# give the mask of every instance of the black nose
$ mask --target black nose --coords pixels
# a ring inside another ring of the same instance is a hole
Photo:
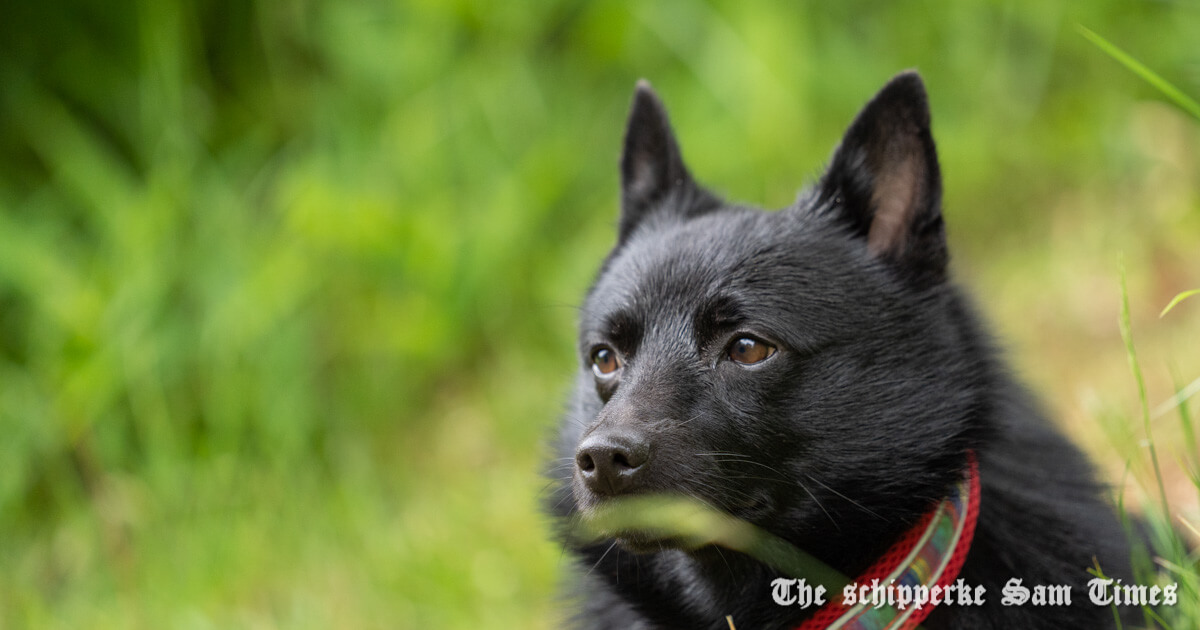
[[[589,488],[599,494],[614,495],[629,491],[635,487],[649,457],[649,443],[643,436],[628,432],[605,432],[591,435],[582,442],[577,450],[576,461],[580,474]]]

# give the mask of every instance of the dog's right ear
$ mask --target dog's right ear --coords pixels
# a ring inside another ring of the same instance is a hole
[[[624,242],[641,221],[673,192],[680,192],[693,184],[670,125],[666,110],[648,82],[643,79],[638,81],[626,128],[623,151],[620,163],[622,194],[622,203],[619,227],[619,242]]]

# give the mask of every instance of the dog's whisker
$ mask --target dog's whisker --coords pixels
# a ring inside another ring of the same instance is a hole
[[[782,471],[761,462],[747,459],[718,459],[714,461],[729,463],[748,464],[759,466],[767,469],[776,474],[781,481],[786,481],[788,478]]]
[[[807,493],[814,503],[825,515],[837,530],[841,531],[841,526],[833,517],[816,496],[808,487],[798,480],[797,479],[796,484],[798,486]]]
[[[547,494],[547,492],[552,492],[561,488],[561,483],[572,479],[571,475],[563,477],[551,478],[537,493],[537,496],[541,496]]]
[[[616,551],[614,558],[614,570],[615,582],[619,587],[620,581],[619,572],[621,563],[620,560],[621,549],[617,546]]]
[[[570,492],[564,492],[562,497],[561,497],[553,504],[552,509],[556,510],[557,509],[562,506],[563,503],[572,499]]]
[[[821,486],[827,490],[847,501],[856,507],[877,518],[885,521],[890,520],[885,517],[831,487],[812,476],[806,473],[805,477]]]
[[[727,569],[731,578],[735,577],[732,567],[722,552],[720,546],[714,546],[714,548],[720,558],[721,558]]]
[[[596,569],[605,558],[612,549],[617,546],[617,542],[618,541],[614,540],[600,557],[585,574],[585,578],[586,577],[590,576],[592,572]]]
[[[715,496],[719,496],[723,494],[731,494],[736,497],[751,502],[755,501],[758,498],[753,494],[736,487],[725,487],[696,478],[695,483],[711,491]],[[703,502],[707,505],[713,506],[713,501],[698,496],[692,495],[695,498]]]

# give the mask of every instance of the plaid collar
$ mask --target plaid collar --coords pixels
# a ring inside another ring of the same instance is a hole
[[[882,588],[892,585],[929,588],[950,586],[958,576],[970,547],[979,510],[980,492],[978,465],[974,453],[969,451],[967,467],[961,479],[950,493],[888,549],[882,556],[853,582],[859,587],[869,587],[876,583]],[[870,601],[847,605],[839,593],[836,600],[829,602],[795,630],[912,630],[928,616],[936,605],[927,603],[919,608],[910,604],[902,609],[891,605],[876,606]]]

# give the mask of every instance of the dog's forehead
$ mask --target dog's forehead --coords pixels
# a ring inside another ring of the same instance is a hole
[[[636,233],[610,260],[593,291],[594,302],[626,310],[646,312],[669,308],[687,310],[713,297],[775,290],[783,280],[794,282],[804,280],[803,276],[817,274],[817,265],[805,262],[821,257],[822,241],[806,222],[784,212],[769,212],[748,208],[726,208],[719,212],[687,220],[652,224]]]
[[[765,218],[762,213],[734,211],[705,216],[684,222],[670,222],[649,226],[635,235],[612,260],[610,278],[632,293],[653,294],[683,292],[704,293],[734,281],[736,273],[757,251],[772,247],[772,231],[764,228]]]

